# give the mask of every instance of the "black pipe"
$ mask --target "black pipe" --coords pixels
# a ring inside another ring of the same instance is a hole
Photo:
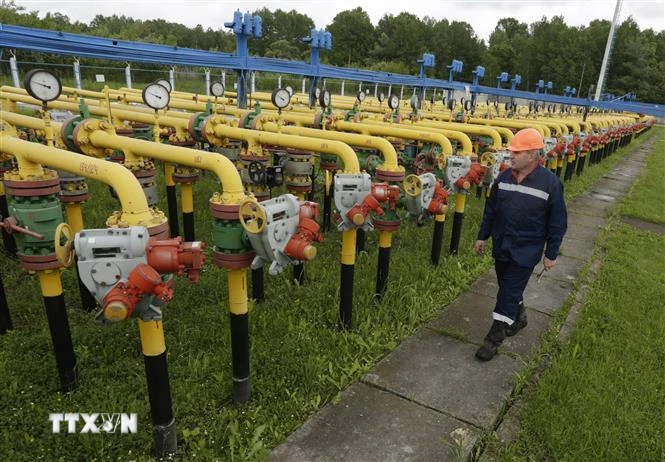
[[[571,162],[567,162],[566,164],[566,168],[564,174],[564,181],[570,181],[573,175],[574,171],[575,162]]]
[[[263,266],[257,268],[253,268],[251,272],[252,284],[252,298],[257,302],[261,302],[265,299],[264,288],[264,277]]]
[[[557,177],[560,177],[561,175],[562,169],[563,171],[563,166],[559,166],[558,162],[557,161],[556,173],[555,173]]]
[[[432,241],[431,256],[431,260],[433,265],[438,266],[440,259],[441,252],[444,232],[445,221],[440,221],[436,220],[435,222]]]
[[[8,256],[15,257],[17,252],[16,242],[13,236],[6,231],[4,227],[3,227],[1,232],[2,236],[3,244],[5,252]],[[0,197],[0,214],[3,219],[9,217],[8,205],[6,195],[2,194]]]
[[[483,190],[483,186],[481,185],[477,185],[476,188],[476,198],[481,198],[482,196]]]
[[[391,247],[379,247],[375,294],[375,298],[379,300],[382,298],[386,291],[389,272],[389,265],[390,261]]]
[[[87,312],[91,312],[95,310],[97,306],[97,301],[87,288],[81,279],[77,263],[78,258],[75,254],[74,261],[74,267],[75,267],[82,309]]]
[[[175,454],[177,447],[177,443],[175,421],[173,413],[168,372],[167,357],[167,352],[165,351],[155,356],[149,356],[144,354],[144,361],[150,407],[151,418],[153,425],[153,437],[155,454],[159,458]]]
[[[303,285],[305,278],[304,264],[301,262],[293,264],[293,278],[295,282],[299,285]]]
[[[356,254],[358,254],[363,251],[364,251],[365,245],[365,232],[364,230],[359,228],[357,231],[356,242]]]
[[[1,275],[0,276],[0,335],[4,334],[8,331],[13,329],[13,325],[11,319],[7,301],[4,286]]]
[[[249,351],[249,342],[248,313],[240,314],[239,315],[230,313],[232,356],[233,386],[233,399],[234,403],[244,403],[249,401],[251,392],[250,382]]]
[[[167,184],[166,189],[168,212],[168,219],[169,223],[170,237],[180,236],[178,217],[178,212],[176,190],[176,185],[168,186]]]
[[[191,242],[195,241],[194,216],[194,211],[190,212],[182,212],[183,222],[184,240],[187,242]]]
[[[580,156],[580,157],[577,163],[576,170],[576,175],[579,176],[581,175],[584,169],[584,165],[586,157],[587,156]]]
[[[64,296],[62,293],[56,296],[43,296],[44,303],[57,366],[60,386],[59,390],[63,392],[68,392],[77,388],[78,384],[78,376],[76,368],[76,358],[73,347],[66,309],[65,306]]]
[[[351,264],[341,264],[340,302],[340,320],[343,328],[348,330],[352,328],[352,314],[353,292],[354,268],[355,265]]]
[[[453,225],[451,234],[450,255],[457,255],[459,247],[459,242],[461,237],[462,227],[464,217],[464,213],[455,211],[454,216]]]

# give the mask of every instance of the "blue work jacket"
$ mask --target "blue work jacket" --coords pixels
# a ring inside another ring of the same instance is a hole
[[[563,195],[563,186],[559,178],[550,171],[539,165],[518,184],[511,168],[507,169],[498,176],[492,186],[490,194],[485,203],[484,213],[477,240],[487,240],[491,235],[493,243],[493,258],[501,260],[512,260],[520,266],[533,267],[540,261],[544,250],[546,258],[556,260],[560,246],[567,228],[567,213]]]

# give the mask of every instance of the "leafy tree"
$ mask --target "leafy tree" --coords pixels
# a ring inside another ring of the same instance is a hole
[[[337,14],[327,29],[332,34],[333,40],[333,46],[330,55],[330,62],[335,65],[343,66],[360,65],[367,64],[370,60],[369,54],[373,49],[376,42],[376,31],[369,18],[368,14],[360,7],[350,10],[343,11]]]

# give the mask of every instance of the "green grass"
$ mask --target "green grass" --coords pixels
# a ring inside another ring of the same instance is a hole
[[[643,170],[637,179],[630,193],[622,202],[619,212],[623,215],[635,217],[647,221],[657,223],[665,223],[665,129],[658,127],[659,132],[658,139],[654,145],[654,149],[649,157]]]
[[[662,302],[665,296],[665,261],[662,250],[665,246],[665,236],[635,229],[620,223],[615,214],[601,235],[597,244],[604,254],[600,272],[588,291],[578,323],[568,343],[553,351],[552,366],[542,376],[536,387],[527,394],[518,439],[502,453],[503,460],[663,460],[665,453],[665,376],[662,372],[665,364],[665,315]],[[623,206],[632,209],[650,190],[636,187]],[[649,162],[662,155],[662,141],[655,141]],[[662,137],[662,128],[656,136]]]
[[[252,401],[244,406],[232,406],[230,342],[225,272],[208,263],[197,286],[178,280],[175,296],[164,311],[171,386],[182,460],[259,460],[322,406],[336,400],[338,392],[354,382],[453,299],[491,266],[491,259],[474,257],[471,251],[484,202],[470,196],[458,258],[447,256],[452,218],[447,221],[443,257],[436,269],[430,264],[431,226],[421,227],[405,222],[394,238],[388,290],[381,304],[372,299],[376,276],[377,236],[368,232],[365,251],[358,256],[355,272],[353,330],[346,332],[338,329],[340,233],[328,232],[316,259],[306,266],[307,281],[302,287],[292,283],[290,268],[277,277],[266,276],[266,302],[250,305]],[[0,429],[0,460],[148,460],[152,438],[142,357],[134,321],[99,328],[92,321],[93,315],[81,311],[72,269],[62,273],[73,339],[81,375],[81,388],[67,396],[55,393],[57,377],[37,279],[21,271],[16,262],[0,255],[0,264],[15,328],[11,333],[0,337]],[[133,435],[52,435],[48,414],[52,412],[138,412],[139,432]],[[117,205],[104,185],[90,183],[91,199],[83,207],[87,227],[102,227],[106,217]],[[195,186],[197,237],[210,243],[211,228],[206,201],[219,184],[208,173]],[[572,197],[618,162],[624,148],[566,185],[567,198]],[[643,136],[626,149],[631,149],[644,140]],[[163,199],[159,208],[167,210]]]

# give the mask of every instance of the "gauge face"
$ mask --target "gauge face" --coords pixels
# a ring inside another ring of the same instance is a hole
[[[294,92],[293,88],[290,86],[286,86],[285,88],[289,94],[290,97],[293,96]]]
[[[419,108],[420,104],[418,95],[415,94],[411,97],[410,101],[410,105],[412,109],[416,110]]]
[[[396,109],[399,105],[399,98],[397,95],[393,94],[391,94],[388,98],[388,105],[390,108],[391,109]]]
[[[161,84],[155,82],[148,85],[142,90],[142,96],[144,103],[152,109],[159,110],[168,106],[170,99],[169,90]]]
[[[314,96],[317,100],[318,99],[321,93],[321,91],[317,86],[314,90]]]
[[[30,96],[43,102],[47,102],[57,99],[60,95],[62,87],[59,78],[48,70],[40,69],[34,69],[27,73],[24,80],[24,85]]]
[[[225,90],[224,85],[220,82],[213,82],[210,87],[210,92],[213,96],[218,97],[224,96],[223,95]]]
[[[380,103],[384,102],[385,98],[385,94],[383,92],[379,92],[377,98]]]
[[[274,105],[280,109],[282,109],[288,106],[290,101],[291,96],[287,88],[279,88],[274,90],[271,96],[271,100]]]
[[[165,79],[159,79],[155,81],[155,82],[165,87],[169,93],[172,91],[172,87],[169,81]]]
[[[318,100],[319,98],[319,103],[321,107],[326,108],[330,105],[331,100],[331,96],[329,91],[327,90],[323,90],[320,94]]]
[[[359,91],[357,95],[357,99],[359,102],[363,102],[365,100],[366,94],[364,91]]]

